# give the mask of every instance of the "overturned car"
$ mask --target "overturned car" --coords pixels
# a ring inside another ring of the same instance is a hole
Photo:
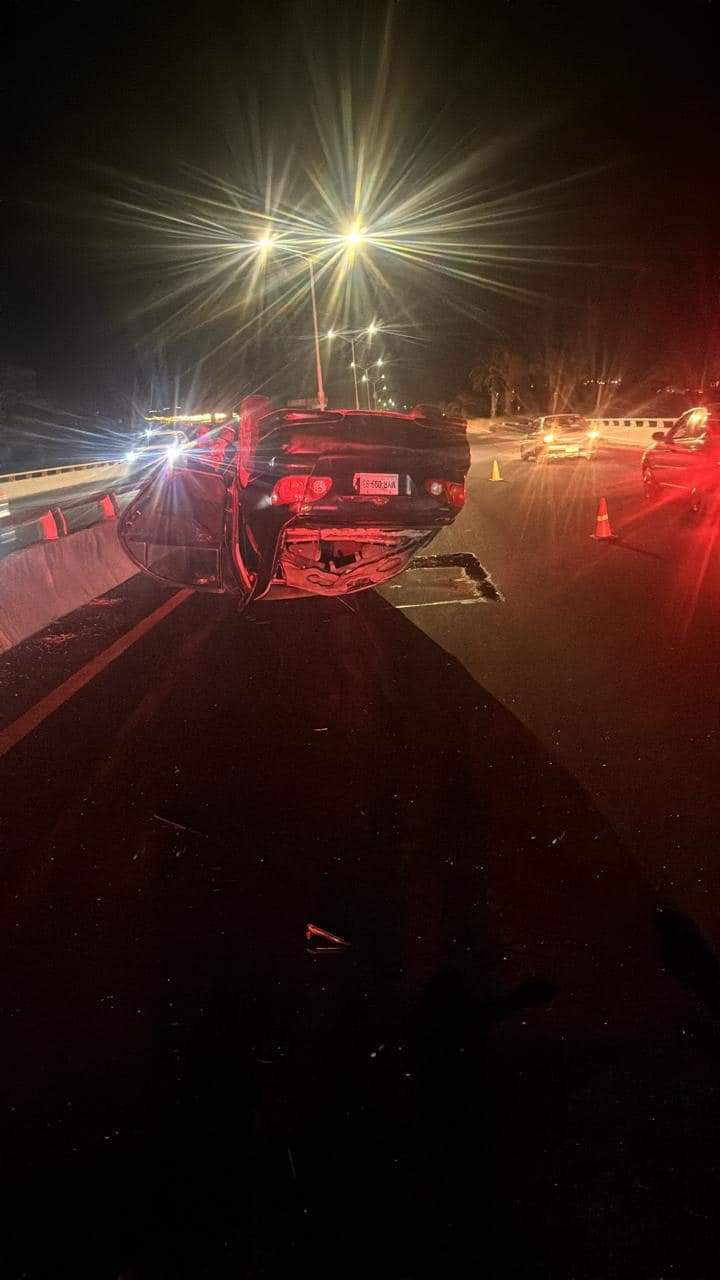
[[[236,424],[200,438],[180,459],[166,463],[137,494],[121,517],[119,534],[127,554],[141,568],[164,581],[205,591],[231,593],[245,600],[343,595],[375,586],[402,572],[416,553],[457,516],[463,505],[470,457],[464,424],[421,416],[367,411],[273,409],[256,397],[242,406]]]

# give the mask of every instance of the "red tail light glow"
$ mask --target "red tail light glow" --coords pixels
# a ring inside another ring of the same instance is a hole
[[[463,507],[465,500],[465,484],[443,480],[429,479],[424,482],[425,489],[431,496],[442,497],[454,508],[459,509]]]
[[[272,492],[271,500],[274,505],[298,506],[318,501],[325,497],[332,487],[332,479],[328,477],[307,475],[289,475],[281,478],[275,485]]]

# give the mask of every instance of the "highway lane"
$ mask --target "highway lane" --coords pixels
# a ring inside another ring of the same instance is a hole
[[[146,579],[135,579],[7,655],[0,664],[0,723],[10,726],[47,698],[48,716],[0,759],[3,902],[3,1091],[7,1107],[3,1193],[10,1220],[22,1225],[29,1204],[45,1230],[8,1233],[9,1275],[265,1275],[327,1257],[352,1277],[377,1268],[378,1249],[399,1275],[502,1256],[495,1275],[609,1276],[706,1275],[715,1229],[718,967],[693,922],[694,905],[711,915],[709,896],[692,890],[692,840],[711,812],[694,817],[678,854],[667,788],[660,808],[650,779],[661,766],[663,733],[674,778],[685,778],[691,713],[711,672],[714,570],[709,569],[689,622],[684,568],[699,537],[675,509],[646,513],[631,469],[613,462],[542,472],[515,462],[513,442],[477,443],[468,506],[441,549],[474,552],[503,592],[504,603],[438,604],[464,588],[456,570],[350,601],[266,604],[239,618],[230,600],[185,599],[63,702],[55,693],[174,596]],[[624,544],[605,548],[590,541],[596,496],[605,489]],[[313,921],[352,944],[330,953],[307,947],[305,925]],[[649,696],[635,690],[636,674],[651,665]],[[486,480],[496,449],[506,480]],[[660,880],[662,851],[678,883]],[[697,673],[676,635],[681,620]],[[683,689],[666,679],[672,655]]]
[[[717,523],[696,520],[681,501],[646,504],[639,481],[640,451],[605,452],[593,463],[554,464],[540,469],[518,461],[517,440],[511,437],[475,443],[470,499],[462,521],[434,547],[473,547],[505,593],[506,609],[483,613],[481,629],[459,610],[418,610],[412,619],[521,719],[586,788],[611,821],[661,895],[692,913],[719,948],[718,871],[710,854],[719,827],[715,791],[720,749],[720,705],[717,676],[720,653],[720,565]],[[617,544],[605,545],[592,541],[599,497],[606,496]],[[492,457],[498,456],[505,482],[490,483]]]

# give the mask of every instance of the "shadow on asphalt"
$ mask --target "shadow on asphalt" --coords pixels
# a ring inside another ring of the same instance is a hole
[[[408,619],[371,593],[342,608],[335,601],[269,605],[240,620],[223,600],[202,603],[217,624],[201,647],[190,635],[159,657],[137,647],[114,673],[114,694],[105,700],[104,748],[82,731],[82,707],[46,726],[43,754],[56,761],[72,724],[75,759],[47,783],[45,801],[5,828],[8,853],[21,859],[2,983],[6,1014],[2,1069],[11,1108],[4,1146],[7,1275],[130,1278],[273,1276],[316,1267],[346,1277],[462,1272],[500,1277],[645,1277],[706,1275],[715,1215],[716,1052],[708,1014],[665,971],[668,922],[661,940],[655,901],[587,797],[520,723]],[[337,953],[310,953],[304,935],[309,920],[352,944]],[[702,985],[718,981],[693,953],[688,963]],[[21,869],[28,850],[44,865],[35,883]],[[709,1030],[701,1048],[688,1030],[690,1015]]]

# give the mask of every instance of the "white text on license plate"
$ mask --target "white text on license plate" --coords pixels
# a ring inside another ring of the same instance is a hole
[[[354,487],[360,495],[399,495],[399,475],[388,473],[356,473],[353,482]]]

